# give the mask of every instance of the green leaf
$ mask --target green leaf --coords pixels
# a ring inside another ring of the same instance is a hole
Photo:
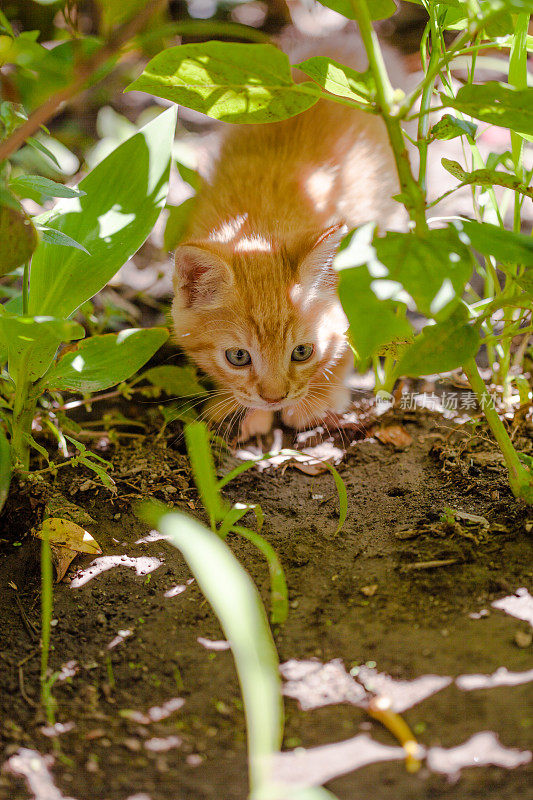
[[[26,144],[45,155],[56,165],[59,170],[61,170],[61,166],[59,163],[55,154],[38,139],[30,136],[26,140]]]
[[[196,368],[192,366],[184,366],[162,365],[150,369],[142,374],[141,378],[147,380],[154,385],[160,388],[167,394],[172,396],[183,397],[201,396],[207,394],[207,390],[198,382]]]
[[[361,102],[365,102],[373,94],[375,86],[370,70],[363,73],[358,72],[325,56],[316,56],[294,65],[315,81],[324,89],[331,94]]]
[[[215,530],[215,524],[223,520],[228,510],[226,501],[221,498],[217,482],[212,452],[209,442],[209,433],[206,425],[201,422],[193,422],[185,427],[185,438],[194,479],[203,504],[210,517],[211,528]]]
[[[198,172],[180,161],[175,161],[175,163],[181,178],[197,193],[201,186],[201,178]]]
[[[165,227],[164,236],[164,250],[174,250],[183,238],[189,219],[196,202],[196,197],[192,197],[187,199],[178,206],[168,205],[166,207],[169,212]]]
[[[61,231],[44,225],[36,225],[37,229],[42,233],[42,241],[51,244],[66,247],[72,247],[90,255],[89,251],[79,242],[75,240]]]
[[[4,205],[0,207],[0,277],[7,274],[28,261],[38,244],[38,237],[34,226],[31,220],[21,208],[14,208]]]
[[[46,384],[52,389],[73,391],[87,393],[109,388],[128,378],[144,365],[147,361],[168,338],[167,328],[154,328],[150,329],[128,329],[115,334],[106,334],[87,338],[74,350],[69,350],[46,375]]]
[[[432,374],[451,371],[461,365],[477,353],[479,346],[479,337],[477,332],[464,321],[464,315],[458,313],[454,320],[449,319],[434,325],[427,325],[418,336],[395,368],[396,377],[405,376],[415,377]]]
[[[350,324],[349,336],[362,365],[383,346],[397,340],[409,340],[412,336],[412,328],[403,315],[398,314],[399,302],[389,299],[378,299],[372,288],[373,278],[365,262],[375,260],[375,250],[371,247],[369,239],[370,229],[366,225],[354,232],[348,240],[348,246],[341,250],[335,261],[335,267],[340,273],[339,293],[342,305]]]
[[[375,238],[373,242],[378,260],[385,270],[376,265],[371,270],[376,277],[372,289],[382,296],[390,295],[387,289],[391,282],[398,282],[413,299],[418,311],[431,318],[439,318],[448,315],[459,302],[466,283],[473,273],[474,263],[469,249],[461,240],[455,228],[451,226],[446,228],[431,230],[424,234],[390,232],[384,238]]]
[[[230,643],[238,674],[244,703],[247,727],[251,797],[274,797],[280,795],[271,783],[270,768],[270,756],[280,749],[283,724],[281,691],[278,660],[264,608],[257,590],[249,576],[222,540],[194,519],[178,512],[161,516],[158,508],[151,514],[152,505],[142,514],[152,525],[154,516],[158,516],[157,527],[167,540],[181,551],[200,587],[217,616],[226,637]]]
[[[56,215],[46,224],[85,246],[89,254],[73,249],[59,252],[53,244],[41,242],[33,255],[29,309],[34,314],[54,314],[68,316],[103,287],[115,273],[140,247],[152,229],[166,200],[170,162],[170,156],[175,127],[175,109],[168,109],[115,150],[80,182],[79,188],[87,194],[83,197],[62,201],[54,210]]]
[[[367,4],[370,15],[373,20],[378,20],[387,18],[393,15],[396,11],[396,4],[391,0],[367,0]],[[320,0],[321,4],[335,11],[349,19],[356,20],[356,16],[354,6],[350,0]]]
[[[444,94],[440,95],[444,105],[452,107],[464,113],[488,123],[508,128],[515,131],[533,136],[533,86],[520,90],[493,81],[482,84],[469,84],[461,87],[455,98],[451,98]]]
[[[148,63],[144,71],[125,91],[140,90],[167,99],[226,122],[239,123],[261,123],[278,121],[297,115],[314,105],[319,100],[320,90],[313,82],[294,83],[288,58],[283,52],[268,44],[246,44],[212,41],[207,43],[181,45],[164,50]]]
[[[47,178],[36,175],[22,175],[10,181],[10,188],[17,194],[22,197],[28,197],[41,204],[43,197],[71,198],[84,196],[86,192],[73,187],[64,186]]]
[[[524,234],[512,232],[491,224],[467,220],[462,220],[453,223],[459,232],[463,241],[484,255],[494,257],[508,274],[523,288],[528,291],[533,292],[533,237]],[[509,270],[509,265],[521,265],[527,269],[522,275],[517,275],[516,269]]]
[[[461,181],[461,185],[470,185],[493,186],[495,185],[514,190],[533,199],[533,187],[528,187],[512,175],[501,171],[486,169],[478,169],[471,172],[466,172],[458,162],[442,157],[441,162],[443,166],[448,172]]]
[[[6,501],[9,491],[12,473],[12,467],[10,445],[2,429],[0,427],[0,511],[1,511]]]
[[[429,140],[432,141],[436,139],[445,140],[449,140],[466,134],[468,140],[473,142],[477,129],[477,125],[471,122],[459,119],[447,113],[429,130]]]
[[[24,381],[34,381],[43,376],[50,364],[60,343],[82,338],[85,334],[83,327],[72,321],[50,317],[11,316],[2,314],[0,318],[0,332],[7,343],[10,374],[18,384]]]

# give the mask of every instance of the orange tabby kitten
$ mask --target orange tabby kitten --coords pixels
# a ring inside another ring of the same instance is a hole
[[[331,264],[345,231],[370,220],[389,221],[399,205],[390,198],[398,192],[395,168],[382,119],[329,101],[320,101],[315,107],[285,122],[228,127],[213,174],[201,191],[185,242],[176,249],[175,296],[172,311],[176,340],[189,356],[216,381],[221,390],[209,403],[207,411],[212,422],[241,411],[240,439],[269,431],[275,411],[280,410],[284,423],[297,429],[316,424],[329,413],[345,411],[350,395],[343,382],[354,360],[346,337],[348,323],[337,296],[337,275]],[[322,47],[322,53],[348,63],[345,57]]]

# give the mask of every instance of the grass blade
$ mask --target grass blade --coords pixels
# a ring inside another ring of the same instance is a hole
[[[209,514],[211,529],[215,530],[216,523],[223,520],[227,512],[225,505],[219,494],[214,462],[210,445],[208,429],[204,423],[194,422],[185,427],[185,438],[193,475],[203,504]]]
[[[252,542],[261,552],[267,560],[270,578],[271,594],[271,620],[272,624],[281,624],[286,621],[288,614],[288,591],[284,572],[278,557],[274,549],[260,534],[245,527],[234,525],[232,529],[237,533]]]
[[[160,508],[148,504],[141,513],[144,518],[153,522],[155,516],[160,532],[183,554],[204,594],[218,617],[225,635],[231,645],[243,697],[247,726],[250,783],[251,797],[277,797],[269,773],[270,756],[280,749],[283,726],[283,712],[278,659],[263,605],[256,589],[248,575],[219,536],[188,516],[177,512],[161,515]]]

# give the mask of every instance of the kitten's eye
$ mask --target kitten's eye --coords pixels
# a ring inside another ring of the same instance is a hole
[[[225,355],[229,363],[235,366],[240,367],[245,366],[250,364],[252,360],[250,354],[246,349],[240,348],[230,348],[225,351]]]
[[[292,352],[291,357],[291,361],[302,362],[308,360],[314,352],[314,346],[311,344],[301,344],[296,346]]]

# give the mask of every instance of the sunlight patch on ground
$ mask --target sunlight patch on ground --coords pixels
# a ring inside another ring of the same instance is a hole
[[[526,588],[519,588],[514,595],[507,596],[493,602],[492,607],[502,610],[508,614],[522,620],[528,621],[533,626],[533,598]]]
[[[152,572],[164,563],[160,559],[153,557],[130,557],[126,555],[117,555],[115,556],[103,556],[96,559],[90,564],[88,568],[78,571],[75,576],[71,581],[70,588],[78,588],[84,585],[98,575],[115,567],[125,567],[134,568],[138,576],[142,576]]]
[[[155,737],[144,742],[144,747],[149,751],[158,753],[162,752],[166,752],[172,749],[180,747],[182,743],[182,739],[178,736],[174,735],[169,735],[171,736],[160,738]]]
[[[465,691],[506,686],[513,686],[522,684],[533,681],[533,669],[522,672],[509,672],[506,667],[500,667],[491,675],[476,674],[464,675],[458,677],[455,682],[458,687]]]
[[[213,640],[207,639],[203,637],[197,637],[197,642],[205,648],[209,650],[216,651],[222,651],[229,650],[231,646],[230,643],[224,640]]]
[[[131,635],[132,631],[128,629],[118,630],[116,636],[108,643],[107,648],[108,650],[112,649],[125,641],[125,639]]]
[[[16,775],[22,776],[25,780],[28,789],[33,795],[32,800],[74,800],[74,798],[65,796],[55,785],[49,770],[50,759],[42,756],[36,751],[26,748],[20,748],[18,752],[9,758],[5,765],[6,770]]]
[[[135,541],[136,544],[144,544],[149,543],[156,542],[160,540],[165,540],[169,537],[167,537],[156,530],[151,530],[147,535]]]
[[[332,779],[373,763],[394,760],[404,760],[406,751],[401,747],[384,745],[375,741],[366,734],[360,734],[350,739],[337,743],[306,749],[300,748],[296,750],[275,755],[272,760],[272,774],[275,779],[292,787],[308,787],[321,785]]]
[[[336,659],[326,664],[312,661],[298,661],[293,659],[280,666],[280,670],[286,682],[283,688],[284,695],[297,699],[302,709],[307,710],[333,704],[345,702],[360,706],[366,705],[370,693],[386,697],[390,700],[390,709],[399,714],[448,686],[453,681],[449,676],[428,675],[422,676],[412,681],[395,680],[384,673],[379,673],[374,667],[360,666],[348,673],[340,659]]]
[[[194,578],[189,578],[185,584],[180,584],[176,585],[165,591],[164,596],[166,598],[171,598],[181,594],[194,582]]]
[[[132,709],[126,709],[121,712],[121,716],[125,717],[135,722],[146,725],[154,722],[158,722],[168,717],[173,713],[183,707],[185,700],[181,698],[171,698],[160,706],[155,706],[149,709],[146,713]]]
[[[461,770],[466,767],[473,766],[485,766],[492,765],[510,769],[527,764],[531,761],[532,756],[531,752],[504,747],[499,741],[495,733],[484,731],[474,735],[466,742],[456,747],[447,749],[439,747],[430,748],[427,754],[427,765],[433,771],[447,774],[451,778],[458,778]]]

